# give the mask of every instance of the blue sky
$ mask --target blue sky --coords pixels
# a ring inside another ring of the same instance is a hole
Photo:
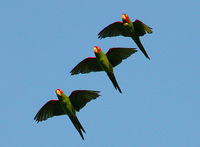
[[[189,1],[183,0],[153,1],[134,1],[130,0],[118,1],[111,0],[91,1],[68,1],[64,0],[50,1],[45,0],[41,2],[23,0],[19,1],[0,1],[0,47],[1,51],[0,58],[0,65],[1,69],[0,76],[1,101],[0,106],[1,117],[0,126],[0,141],[2,146],[97,146],[164,146],[200,146],[200,93],[199,89],[200,79],[200,55],[199,44],[200,32],[199,28],[200,24],[200,2],[196,0]],[[119,37],[107,38],[101,40],[97,39],[97,34],[110,23],[121,20],[121,13],[127,13],[132,21],[138,19],[153,28],[153,34],[146,34],[141,40],[151,60],[146,59],[140,50],[115,68],[114,72],[123,94],[116,91],[105,73],[101,72],[82,75],[71,76],[69,72],[76,65],[85,58],[90,56],[94,57],[93,46],[99,46],[106,53],[110,47],[137,47],[131,38]],[[102,96],[86,105],[77,115],[86,131],[84,142],[66,115],[52,118],[37,124],[33,119],[38,110],[50,99],[57,99],[55,92],[60,87],[68,96],[74,90],[80,89],[87,90],[100,90]]]

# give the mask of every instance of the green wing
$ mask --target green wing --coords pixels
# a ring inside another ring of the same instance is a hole
[[[51,117],[60,115],[64,115],[65,114],[60,105],[59,101],[57,100],[51,100],[47,102],[38,112],[34,118],[34,120],[38,121],[37,122],[46,120]]]
[[[106,54],[108,59],[112,65],[114,67],[121,63],[122,61],[123,60],[127,58],[133,54],[134,53],[138,51],[134,48],[110,48],[108,52]]]
[[[80,109],[84,107],[87,103],[94,99],[95,99],[101,95],[97,94],[101,91],[82,90],[76,90],[74,91],[73,91],[69,97],[71,102],[74,107],[76,111],[80,111]]]
[[[98,37],[100,39],[108,37],[119,36],[121,36],[130,37],[127,31],[126,30],[126,29],[121,21],[117,21],[119,22],[115,22],[111,24],[106,27],[101,31],[99,32]]]
[[[147,33],[145,32],[149,33],[152,33],[153,32],[152,29],[153,28],[151,28],[143,23],[143,22],[139,20],[136,20],[133,22],[134,28],[139,36],[143,36],[143,35]]]
[[[72,69],[70,73],[72,74],[70,75],[73,75],[81,73],[83,74],[93,72],[99,71],[103,71],[99,64],[98,63],[96,59],[97,58],[91,57],[89,57],[87,58],[82,61]]]

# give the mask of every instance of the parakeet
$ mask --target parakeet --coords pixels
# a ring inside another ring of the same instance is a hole
[[[83,60],[70,71],[71,75],[75,75],[81,73],[83,74],[92,72],[105,71],[112,82],[116,90],[117,89],[121,94],[122,92],[117,82],[113,71],[113,67],[114,67],[121,63],[122,61],[123,60],[127,58],[137,51],[135,48],[110,48],[108,52],[105,55],[103,52],[98,46],[94,46],[94,48],[93,49],[96,57],[89,57]]]
[[[101,31],[99,32],[98,37],[100,39],[108,37],[121,36],[127,37],[131,37],[143,53],[146,57],[146,58],[150,59],[141,42],[139,38],[141,36],[145,35],[147,31],[147,33],[152,33],[152,28],[151,28],[143,23],[142,21],[138,20],[136,20],[133,22],[130,20],[128,15],[126,14],[122,14],[122,22],[120,21],[115,22],[111,24],[106,27]]]
[[[51,117],[62,115],[68,115],[68,116],[79,133],[83,140],[84,140],[84,138],[82,132],[82,130],[85,134],[85,131],[78,119],[76,115],[76,111],[80,111],[80,109],[84,107],[87,103],[88,102],[100,96],[98,93],[99,93],[99,91],[85,90],[76,90],[71,93],[69,97],[65,95],[61,89],[57,89],[56,92],[58,99],[59,100],[51,100],[46,103],[38,112],[34,118],[34,120],[36,120],[38,122],[46,120]]]

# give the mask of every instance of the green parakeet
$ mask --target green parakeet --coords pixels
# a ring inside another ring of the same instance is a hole
[[[130,20],[127,14],[122,14],[122,22],[120,21],[115,22],[111,24],[106,27],[101,31],[99,32],[98,37],[100,39],[108,37],[118,36],[131,37],[143,53],[146,57],[146,58],[150,59],[141,42],[139,38],[141,36],[145,35],[147,31],[147,33],[152,33],[152,28],[151,28],[143,23],[142,21],[138,20],[136,20],[133,22]]]
[[[118,90],[121,94],[122,92],[117,82],[113,71],[113,67],[114,67],[121,63],[122,61],[123,60],[127,58],[137,51],[135,48],[110,48],[108,52],[105,55],[98,45],[97,47],[96,45],[93,49],[96,57],[89,57],[83,60],[70,71],[71,75],[75,75],[81,73],[83,74],[92,72],[105,71],[112,82],[116,90]]]
[[[38,122],[46,120],[51,117],[62,115],[68,115],[68,116],[79,133],[83,140],[84,140],[84,138],[82,132],[82,130],[85,134],[85,131],[78,119],[76,115],[76,111],[80,111],[80,109],[84,107],[87,103],[88,102],[100,96],[98,93],[99,93],[99,91],[83,90],[77,90],[73,91],[69,97],[65,95],[61,89],[57,89],[56,92],[58,99],[59,100],[51,100],[49,101],[39,110],[34,119],[35,120]]]

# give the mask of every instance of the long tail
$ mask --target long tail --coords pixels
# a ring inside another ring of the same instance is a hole
[[[118,84],[114,75],[115,74],[111,72],[106,74],[108,75],[108,76],[112,82],[116,90],[117,88],[120,93],[122,93],[122,92]]]
[[[72,121],[73,124],[79,133],[82,138],[84,140],[84,137],[83,137],[82,131],[85,133],[86,133],[80,122],[79,122],[79,120],[78,120],[77,116],[69,116],[70,120]],[[81,131],[81,130],[83,130]]]
[[[140,49],[146,57],[147,58],[150,60],[150,58],[144,48],[139,38],[139,37],[136,39],[134,39],[135,42]]]

